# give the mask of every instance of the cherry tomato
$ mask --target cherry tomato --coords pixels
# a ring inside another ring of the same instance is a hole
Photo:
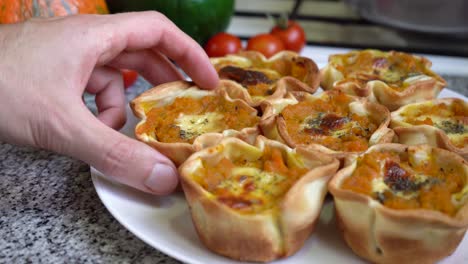
[[[239,52],[242,48],[242,44],[240,38],[231,34],[226,33],[222,32],[215,35],[209,39],[204,48],[209,57],[221,57],[226,55],[235,53]]]
[[[305,44],[306,40],[305,33],[302,27],[296,22],[291,20],[283,24],[279,23],[274,27],[272,28],[271,33],[272,34],[279,37],[285,45],[285,49],[291,50],[299,53]]]
[[[130,87],[130,86],[134,84],[138,77],[138,73],[136,71],[125,69],[121,69],[122,77],[123,75],[124,88],[126,89]]]
[[[271,34],[268,34],[264,33],[266,34],[261,34],[254,36],[248,40],[247,46],[247,50],[251,50],[260,52],[268,58],[280,51],[284,50],[286,48],[285,47],[282,41],[277,37]]]

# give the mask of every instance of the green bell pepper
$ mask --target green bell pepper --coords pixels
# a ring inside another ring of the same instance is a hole
[[[182,30],[202,45],[205,44],[208,39],[215,34],[226,30],[228,26],[234,10],[234,0],[141,0],[137,1],[115,0],[107,0],[111,12],[141,11],[146,10],[155,10],[164,14],[178,26]]]

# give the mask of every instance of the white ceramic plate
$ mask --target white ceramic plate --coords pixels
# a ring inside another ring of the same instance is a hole
[[[156,197],[107,180],[95,169],[91,168],[93,183],[100,198],[112,215],[125,227],[148,244],[170,256],[187,263],[199,264],[212,263],[240,263],[212,253],[203,246],[199,240],[192,224],[187,204],[182,193],[175,194],[165,197]],[[358,258],[346,245],[339,234],[335,224],[332,200],[326,200],[319,221],[313,234],[306,242],[302,249],[294,255],[285,259],[273,262],[282,264],[291,263],[297,264],[304,263],[365,263],[362,259]],[[468,234],[459,246],[456,252],[442,261],[441,263],[468,263]],[[128,110],[128,121],[121,133],[133,136],[133,129],[137,121]],[[468,99],[457,93],[444,89],[439,97],[458,97]]]

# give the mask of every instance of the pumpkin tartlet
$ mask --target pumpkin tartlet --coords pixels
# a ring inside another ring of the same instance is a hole
[[[352,153],[366,151],[369,146],[392,141],[394,134],[392,130],[388,128],[390,121],[390,112],[382,105],[370,102],[366,99],[346,94],[338,90],[330,90],[316,96],[300,92],[285,98],[266,102],[261,106],[265,109],[260,125],[263,134],[269,138],[286,143],[289,147],[303,146],[341,158]]]
[[[456,98],[443,98],[419,103],[415,103],[404,106],[391,114],[392,118],[391,125],[398,137],[398,142],[407,145],[425,144],[449,150],[458,154],[468,160],[468,103],[462,99]]]
[[[246,94],[246,101],[253,106],[258,106],[264,99],[278,98],[282,97],[289,91],[305,91],[313,94],[318,88],[320,81],[319,70],[314,61],[308,58],[299,56],[297,53],[290,51],[283,51],[276,54],[268,59],[260,52],[252,51],[243,51],[236,54],[210,59],[221,79],[231,80],[244,89],[234,91],[228,90],[230,94],[234,92],[241,91]]]
[[[393,111],[404,105],[421,101],[435,99],[443,88],[446,86],[446,81],[430,69],[432,63],[426,58],[406,53],[394,51],[386,52],[375,50],[362,50],[360,51],[354,51],[344,54],[336,54],[330,56],[328,65],[321,70],[321,87],[326,90],[334,89],[338,89],[350,94],[365,97],[369,96],[371,100],[384,105],[391,111]]]
[[[264,262],[288,256],[296,252],[310,235],[319,216],[327,190],[327,182],[337,171],[339,162],[332,157],[299,147],[292,149],[281,143],[259,136],[254,146],[236,138],[224,138],[219,144],[195,153],[179,167],[182,184],[196,230],[203,244],[213,252],[238,260]]]
[[[346,242],[357,255],[376,263],[432,263],[451,254],[457,247],[463,238],[468,226],[468,165],[463,158],[449,151],[424,145],[412,146],[391,143],[373,146],[363,154],[346,158],[346,167],[339,171],[329,183],[329,190],[334,198],[337,222]]]
[[[258,126],[259,118],[257,114],[257,110],[248,105],[242,98],[243,93],[238,93],[239,98],[231,98],[226,91],[227,87],[232,90],[239,89],[228,82],[222,80],[216,90],[202,90],[192,83],[183,81],[177,81],[155,87],[143,93],[131,101],[131,107],[135,115],[142,119],[137,125],[135,129],[136,138],[150,145],[171,159],[178,166],[194,152],[201,149],[215,144],[224,137],[229,136],[237,137],[252,143],[260,132]]]

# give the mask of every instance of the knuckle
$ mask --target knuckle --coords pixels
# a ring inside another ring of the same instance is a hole
[[[150,18],[158,20],[168,20],[168,18],[163,14],[159,12],[154,10],[150,10],[145,12],[148,16]]]
[[[94,43],[99,46],[104,50],[109,49],[109,48],[114,46],[118,39],[118,35],[115,30],[112,30],[112,25],[103,24],[102,27],[107,28],[109,28],[104,30],[95,29],[93,30],[99,31],[98,34],[93,34],[96,35],[96,40],[98,40]]]

